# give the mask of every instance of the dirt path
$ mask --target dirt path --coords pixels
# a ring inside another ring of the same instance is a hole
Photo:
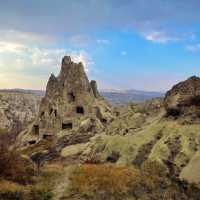
[[[63,196],[69,184],[69,176],[73,166],[67,166],[65,169],[64,167],[63,174],[59,179],[55,181],[55,188],[53,189],[53,193],[54,195],[53,200],[60,200]]]

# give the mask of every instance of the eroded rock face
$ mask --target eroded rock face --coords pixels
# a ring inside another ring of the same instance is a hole
[[[41,102],[38,116],[32,128],[31,133],[29,131],[29,135],[35,137],[37,141],[44,139],[45,135],[52,136],[56,136],[59,131],[80,133],[83,132],[90,132],[94,131],[97,132],[103,129],[108,122],[112,119],[112,113],[110,107],[104,99],[100,96],[98,91],[96,82],[94,81],[89,82],[82,63],[74,63],[69,56],[65,56],[62,61],[61,70],[57,78],[52,74],[49,79],[46,90],[46,94]]]
[[[0,92],[0,129],[4,129],[8,131],[10,131],[15,125],[19,124],[23,127],[25,127],[32,122],[33,122],[38,113],[41,97],[32,94],[19,92],[12,92],[6,91],[4,92]]]
[[[167,92],[164,101],[164,105],[168,116],[172,116],[177,118],[183,116],[184,116],[193,121],[199,120],[200,118],[200,78],[195,76],[194,76],[192,77],[191,77],[185,81],[181,82],[174,86],[171,90]]]

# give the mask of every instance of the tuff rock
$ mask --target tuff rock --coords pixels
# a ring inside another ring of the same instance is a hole
[[[170,90],[166,93],[164,101],[164,105],[168,116],[172,116],[176,118],[185,118],[186,121],[199,121],[200,117],[200,78],[195,76],[191,77],[185,81],[181,82],[177,84]]]
[[[89,82],[88,78],[84,70],[84,67],[82,63],[74,63],[69,56],[65,56],[62,60],[61,70],[57,77],[52,74],[49,79],[47,84],[45,97],[42,99],[38,115],[32,127],[29,127],[29,130],[21,134],[20,139],[23,144],[30,144],[30,139],[31,141],[35,140],[36,143],[48,137],[56,137],[60,131],[63,135],[73,133],[90,132],[97,133],[102,131],[106,125],[108,123],[113,119],[112,110],[109,105],[99,93],[97,87],[96,81]]]

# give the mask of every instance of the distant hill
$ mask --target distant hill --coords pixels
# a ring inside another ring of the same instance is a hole
[[[104,90],[100,91],[100,92],[102,96],[103,96],[109,101],[114,104],[125,104],[132,101],[137,102],[143,102],[143,101],[157,97],[163,97],[164,95],[164,93],[160,92],[154,92],[135,90]],[[0,92],[12,92],[27,93],[36,94],[34,95],[40,96],[40,97],[45,95],[45,91],[44,90],[40,90],[22,89],[17,88],[15,89],[1,89]]]
[[[0,92],[6,92],[13,93],[11,92],[16,93],[14,92],[21,93],[34,94],[38,96],[44,96],[45,95],[45,91],[41,90],[37,90],[27,89],[13,88],[15,89],[0,89]]]
[[[103,90],[105,91],[101,91],[101,94],[107,99],[111,102],[115,104],[123,104],[127,103],[131,101],[138,102],[143,102],[143,101],[157,97],[163,97],[164,95],[164,93],[160,92],[151,92],[147,91],[133,90],[117,91],[119,90]]]

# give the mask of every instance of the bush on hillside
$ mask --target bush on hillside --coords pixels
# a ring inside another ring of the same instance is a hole
[[[19,184],[4,180],[0,180],[0,200],[25,200],[25,191],[23,187],[19,185]]]
[[[34,174],[33,166],[29,160],[21,157],[15,150],[11,151],[6,148],[2,146],[1,148],[0,146],[0,178],[4,179],[22,184],[27,184],[31,182],[31,178]]]

